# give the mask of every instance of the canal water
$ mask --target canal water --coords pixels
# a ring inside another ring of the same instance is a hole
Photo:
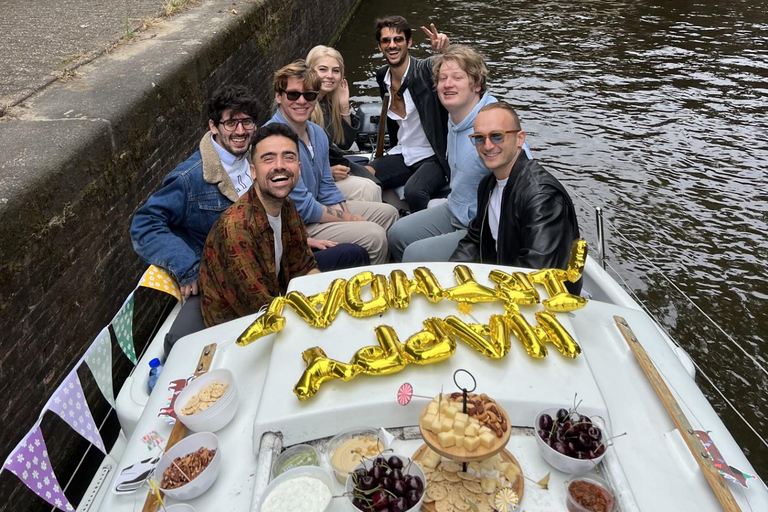
[[[568,186],[579,209],[581,230],[595,248],[594,206],[601,206],[608,224],[607,253],[616,278],[637,296],[690,354],[715,386],[699,375],[698,381],[762,477],[768,477],[768,448],[759,440],[768,437],[768,283],[768,46],[768,10],[762,0],[710,1],[655,0],[626,2],[602,0],[471,1],[463,0],[364,0],[337,46],[344,56],[354,102],[376,100],[375,69],[384,63],[375,43],[373,19],[388,14],[404,15],[415,29],[413,55],[428,56],[429,40],[417,27],[432,22],[455,43],[470,44],[484,54],[490,66],[490,92],[512,103],[520,114],[533,155]],[[726,405],[727,398],[758,432],[754,434]]]

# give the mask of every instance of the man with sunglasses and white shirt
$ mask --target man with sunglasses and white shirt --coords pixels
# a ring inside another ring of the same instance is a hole
[[[308,236],[360,245],[367,250],[372,264],[387,263],[389,255],[386,231],[399,217],[398,211],[392,206],[384,203],[358,200],[347,200],[334,182],[329,161],[329,139],[324,129],[309,120],[316,103],[321,83],[320,77],[301,59],[279,69],[274,76],[275,100],[278,106],[277,112],[267,123],[283,123],[288,125],[298,134],[301,175],[296,186],[290,194],[306,226]],[[362,186],[370,186],[371,181],[365,178],[350,176],[345,180],[360,180]]]
[[[480,182],[477,195],[477,214],[470,224],[467,233],[451,256],[450,261],[508,265],[529,268],[567,268],[572,244],[580,236],[576,214],[570,197],[559,181],[534,160],[529,158],[522,149],[526,135],[521,127],[518,115],[510,105],[503,101],[484,106],[477,114],[474,124],[474,133],[469,136],[485,166],[492,172]],[[565,283],[571,293],[580,293],[582,283],[580,279],[577,283]]]

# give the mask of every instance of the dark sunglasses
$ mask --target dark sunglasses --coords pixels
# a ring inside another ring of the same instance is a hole
[[[306,101],[310,102],[316,100],[318,96],[318,92],[312,91],[301,92],[292,90],[291,91],[281,90],[281,93],[285,94],[286,98],[291,101],[297,101],[301,95]]]
[[[387,45],[391,43],[393,41],[397,44],[401,44],[405,42],[406,38],[403,36],[396,36],[391,38],[389,37],[383,37],[379,40],[380,44]]]
[[[497,145],[503,143],[505,139],[506,134],[511,133],[516,133],[522,130],[510,130],[508,131],[494,131],[487,134],[477,133],[472,134],[468,136],[471,142],[475,146],[483,146],[487,137],[492,143]]]
[[[237,129],[238,124],[242,124],[244,130],[249,130],[255,128],[255,121],[251,118],[243,118],[241,119],[232,119],[219,122],[227,131],[231,132]]]

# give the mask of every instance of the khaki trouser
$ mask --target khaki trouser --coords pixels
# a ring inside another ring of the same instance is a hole
[[[308,236],[318,239],[324,239],[342,243],[354,243],[363,247],[368,251],[372,264],[388,263],[389,259],[387,236],[387,231],[397,220],[399,216],[398,211],[392,206],[384,203],[363,201],[347,201],[347,206],[350,213],[363,217],[367,221],[348,221],[324,223],[313,223],[306,226]]]
[[[366,178],[351,175],[346,178],[335,182],[336,185],[347,201],[357,201],[382,202],[382,192],[381,187],[371,180]]]

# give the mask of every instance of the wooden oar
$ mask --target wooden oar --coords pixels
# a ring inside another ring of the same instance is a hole
[[[378,158],[383,156],[384,146],[384,142],[387,118],[387,112],[389,105],[389,95],[385,94],[383,101],[382,108],[379,120],[378,130],[377,135],[377,143],[374,158]]]
[[[698,438],[682,410],[645,350],[629,326],[625,319],[619,316],[614,316],[617,327],[628,344],[652,386],[653,386],[683,438],[725,511],[730,512],[737,512],[741,510],[726,483],[719,473],[701,442]]]
[[[194,374],[196,378],[209,370],[217,346],[216,342],[204,347],[196,367]],[[181,421],[177,418],[166,445],[165,452],[186,436],[186,428]],[[150,488],[142,512],[156,512],[158,508],[162,494],[159,490],[156,496]],[[162,474],[158,477],[162,480]]]

